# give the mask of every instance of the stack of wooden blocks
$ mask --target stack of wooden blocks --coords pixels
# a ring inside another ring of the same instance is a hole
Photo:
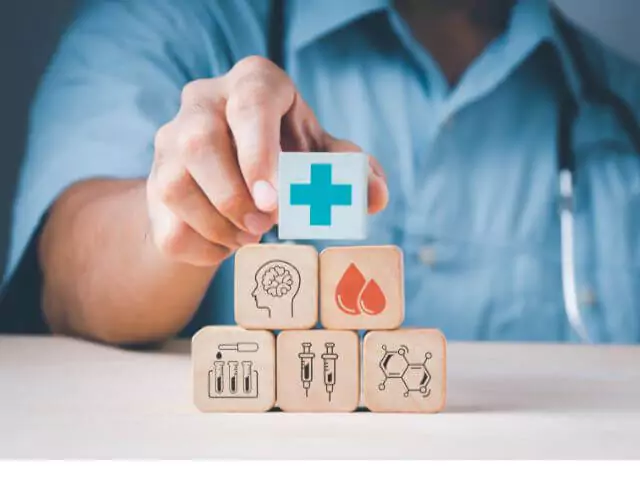
[[[194,403],[202,412],[264,412],[277,407],[286,412],[352,412],[362,404],[373,412],[438,412],[444,408],[446,393],[446,340],[440,331],[432,329],[401,329],[404,316],[403,254],[395,246],[368,246],[330,247],[319,253],[312,245],[260,244],[241,248],[235,254],[235,319],[238,326],[206,326],[193,337],[192,345]],[[284,240],[301,239],[364,239],[366,235],[368,158],[361,154],[313,154],[282,154],[279,167],[279,238]],[[359,331],[367,331],[361,342]],[[323,328],[317,328],[318,317]]]

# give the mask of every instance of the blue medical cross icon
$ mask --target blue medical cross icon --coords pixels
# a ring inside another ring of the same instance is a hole
[[[332,164],[311,164],[311,176],[309,184],[290,184],[290,204],[293,206],[310,206],[310,225],[315,226],[330,226],[332,218],[332,206],[348,206],[352,205],[352,189],[351,185],[340,185],[332,184]]]

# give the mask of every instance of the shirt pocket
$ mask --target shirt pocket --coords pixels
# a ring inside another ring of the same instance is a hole
[[[585,157],[585,176],[578,206],[583,208],[578,213],[577,236],[578,278],[585,286],[587,300],[584,304],[584,315],[601,341],[615,343],[634,343],[640,341],[640,159],[629,151],[595,148]]]
[[[606,343],[620,343],[637,342],[640,338],[640,159],[634,150],[629,137],[609,111],[599,109],[585,112],[578,126],[575,153],[576,160],[575,243],[576,281],[580,311],[594,341]]]
[[[407,282],[414,287],[407,290],[409,319],[427,315],[426,321],[440,328],[452,338],[470,340],[559,341],[566,339],[568,334],[561,291],[560,263],[558,257],[559,245],[533,245],[516,241],[506,243],[501,239],[488,237],[476,238],[439,232],[407,243]]]

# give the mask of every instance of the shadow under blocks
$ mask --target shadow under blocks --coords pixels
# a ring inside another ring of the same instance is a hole
[[[446,339],[439,330],[426,328],[403,329],[404,311],[404,276],[402,251],[394,245],[330,247],[319,253],[313,246],[292,244],[292,240],[341,240],[366,239],[368,158],[365,154],[282,153],[278,167],[279,219],[278,241],[241,247],[235,254],[234,302],[236,326],[207,326],[194,335],[192,342],[193,392],[195,405],[201,412],[396,412],[433,413],[443,411],[446,401]],[[357,331],[367,331],[362,342]]]

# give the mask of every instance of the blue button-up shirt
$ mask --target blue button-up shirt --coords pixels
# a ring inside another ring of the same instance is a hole
[[[456,86],[451,89],[437,63],[416,41],[400,17],[386,0],[289,0],[283,43],[290,75],[328,132],[353,141],[380,159],[388,177],[391,204],[383,213],[370,217],[368,244],[397,244],[403,249],[405,262],[406,326],[439,327],[449,339],[575,341],[565,314],[562,292],[556,143],[559,96],[574,95],[581,103],[581,114],[575,126],[575,149],[577,157],[576,208],[576,280],[581,312],[591,336],[599,342],[638,342],[640,338],[640,163],[623,131],[609,111],[583,102],[578,74],[545,0],[522,0],[517,4],[507,30],[474,61]],[[177,113],[182,87],[192,79],[222,75],[239,59],[250,54],[265,55],[270,2],[259,0],[216,1],[212,0],[116,0],[88,2],[68,31],[46,75],[33,110],[30,139],[15,208],[8,280],[13,274],[38,221],[59,193],[75,181],[92,177],[145,177],[151,168],[154,132]],[[578,37],[595,73],[638,112],[640,108],[640,70],[580,31]],[[219,270],[195,319],[183,333],[189,335],[203,325],[233,323],[233,257]],[[551,45],[561,61],[554,65],[543,45]],[[316,242],[318,249],[339,242]]]

